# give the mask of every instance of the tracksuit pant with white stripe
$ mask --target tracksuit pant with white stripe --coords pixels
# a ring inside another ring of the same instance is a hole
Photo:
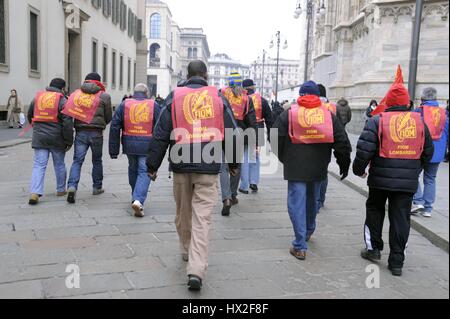
[[[382,237],[386,206],[386,202],[389,201],[388,212],[390,224],[389,237],[390,252],[389,261],[389,265],[394,268],[402,268],[405,260],[405,251],[407,247],[410,233],[410,219],[412,203],[414,194],[401,192],[393,192],[379,189],[369,188],[369,197],[366,206],[365,241],[368,250],[372,250],[377,249],[381,251],[384,249],[384,243]]]

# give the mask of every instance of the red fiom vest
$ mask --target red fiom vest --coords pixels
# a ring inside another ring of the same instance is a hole
[[[440,140],[444,131],[447,119],[446,111],[442,108],[438,107],[423,106],[424,121],[427,126],[429,130],[433,140],[436,141]]]
[[[149,137],[153,135],[154,107],[155,102],[152,100],[142,100],[128,99],[125,101],[124,118],[124,135],[128,136]]]
[[[96,94],[92,94],[84,93],[82,90],[78,90],[72,93],[67,102],[62,113],[87,124],[90,124],[100,104],[100,97],[103,91],[101,91]]]
[[[34,102],[34,113],[33,122],[43,122],[56,123],[58,122],[59,104],[62,97],[62,93],[54,92],[41,91],[36,94]]]
[[[296,104],[291,107],[289,114],[289,135],[293,144],[323,144],[334,143],[334,131],[333,127],[332,116],[329,110],[323,106],[311,109],[309,108],[301,107]]]
[[[175,136],[177,144],[191,144],[215,142],[220,142],[224,140],[224,106],[222,100],[218,94],[218,90],[214,87],[203,87],[196,89],[185,87],[175,89],[172,107],[172,119]]]
[[[380,157],[391,159],[395,159],[416,160],[420,159],[424,148],[425,134],[424,124],[419,113],[409,112],[385,112],[380,114],[379,130],[380,152]]]
[[[230,89],[229,87],[222,90],[222,93],[229,103],[231,107],[234,114],[236,120],[241,121],[243,121],[245,117],[248,112],[249,101],[249,97],[245,94],[242,95],[237,97],[234,94],[231,88]]]
[[[324,106],[331,112],[335,115],[337,114],[337,106],[334,104],[330,102],[326,103],[323,103],[323,107]]]
[[[256,117],[258,123],[262,123],[265,121],[263,117],[262,97],[259,93],[258,93],[254,93],[256,94],[250,95],[251,100],[252,98],[254,109],[255,109]]]

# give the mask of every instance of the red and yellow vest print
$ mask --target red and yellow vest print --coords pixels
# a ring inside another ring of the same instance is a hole
[[[380,152],[380,157],[391,159],[417,160],[421,158],[424,146],[425,134],[424,125],[420,113],[406,112],[386,112],[380,114],[379,130]]]
[[[222,90],[222,93],[229,103],[231,107],[234,114],[236,120],[241,121],[243,121],[245,117],[248,112],[249,101],[249,97],[244,93],[243,95],[239,96],[235,96],[231,88],[229,87]]]
[[[332,118],[331,112],[323,106],[315,108],[307,108],[296,105],[293,105],[289,112],[289,134],[293,144],[321,144],[334,143],[334,134]]]
[[[100,102],[101,91],[96,94],[91,94],[85,93],[81,90],[78,90],[71,94],[67,103],[66,104],[62,113],[75,119],[87,124],[90,124],[99,106]]]
[[[250,97],[252,100],[256,115],[256,118],[258,123],[262,123],[265,121],[263,117],[263,111],[262,100],[262,96],[258,93],[254,93],[256,94],[250,95]]]
[[[330,102],[325,102],[327,103],[323,103],[323,106],[326,108],[335,115],[337,114],[337,109],[336,105]]]
[[[444,131],[447,119],[447,115],[445,110],[439,107],[423,106],[424,121],[427,126],[429,130],[433,140],[436,141],[440,140]]]
[[[125,101],[124,118],[124,135],[128,136],[147,137],[152,137],[153,133],[154,110],[154,106],[155,102],[152,100],[142,100],[128,99]]]
[[[63,94],[56,92],[51,92],[41,91],[36,94],[34,102],[35,106],[34,107],[34,113],[33,122],[45,122],[56,123],[58,122],[59,104]]]
[[[224,140],[224,107],[222,99],[219,97],[218,90],[214,87],[203,87],[196,89],[185,87],[183,88],[177,88],[174,93],[174,98],[172,106],[172,119],[175,137],[177,144],[191,144],[215,142],[220,142]]]

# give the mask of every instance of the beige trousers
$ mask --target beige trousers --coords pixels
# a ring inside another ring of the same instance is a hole
[[[182,254],[189,254],[189,260],[187,270],[188,275],[196,275],[203,279],[205,276],[208,265],[209,241],[209,235],[212,222],[212,213],[218,201],[219,194],[218,185],[219,178],[218,175],[195,174],[174,174],[174,193],[177,209],[176,219],[175,222],[180,240],[181,250]]]

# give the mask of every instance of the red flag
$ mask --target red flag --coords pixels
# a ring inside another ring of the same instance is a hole
[[[397,84],[404,84],[404,79],[402,70],[400,65],[398,65],[394,82],[391,87]],[[372,112],[372,116],[375,116],[385,111],[387,107],[386,102],[386,96],[379,104],[377,108]]]

